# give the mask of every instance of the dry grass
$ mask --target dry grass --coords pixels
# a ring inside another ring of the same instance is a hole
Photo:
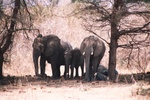
[[[75,80],[71,81],[58,80],[52,81],[54,80],[38,80],[33,78],[29,79],[22,80],[22,77],[17,78],[19,79],[14,79],[12,83],[9,79],[7,86],[5,83],[0,85],[0,94],[1,100],[8,100],[6,99],[17,100],[23,99],[32,100],[50,99],[61,100],[63,99],[68,100],[80,100],[89,99],[89,100],[93,99],[98,100],[96,99],[113,100],[149,100],[149,95],[141,96],[142,92],[145,91],[145,87],[141,87],[137,82],[133,84],[123,83],[119,83],[103,82],[83,83],[80,81]],[[74,47],[80,47],[80,44],[85,37],[86,37],[92,34],[86,31],[85,31],[82,25],[82,20],[78,17],[82,15],[79,15],[66,17],[75,9],[80,8],[80,4],[72,5],[72,4],[65,7],[44,8],[40,7],[35,9],[38,11],[42,8],[41,12],[33,12],[33,14],[40,13],[36,16],[32,16],[37,19],[34,22],[34,27],[38,28],[43,35],[54,34],[58,36],[63,40],[69,42]],[[11,64],[5,64],[3,73],[6,77],[7,75],[14,76],[21,76],[29,75],[34,76],[34,69],[32,59],[32,44],[33,40],[38,33],[29,33],[30,40],[25,39],[23,34],[17,34],[14,41],[13,46],[11,53]],[[130,74],[140,72],[136,65],[136,63],[132,63],[132,67],[127,68],[127,59],[129,51],[127,50],[118,49],[117,65],[117,69],[120,74]],[[107,44],[106,52],[103,59],[101,63],[102,64],[107,67],[108,65],[108,53],[109,49]],[[147,59],[141,62],[143,67],[148,71],[150,71],[150,59],[145,58]],[[97,30],[98,34],[108,41],[110,40],[106,31]],[[150,55],[150,48],[146,48],[141,51],[141,54],[145,54],[148,58]],[[50,64],[46,64],[46,73],[51,76],[51,69]],[[149,89],[150,85],[144,82],[143,81],[142,86],[146,85],[146,89]],[[133,56],[134,60],[137,57],[136,52]],[[61,74],[63,74],[63,67],[61,67]]]

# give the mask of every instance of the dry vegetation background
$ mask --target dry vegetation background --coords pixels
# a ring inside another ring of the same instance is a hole
[[[79,81],[65,81],[61,84],[62,80],[56,80],[55,83],[57,84],[51,84],[55,81],[38,81],[38,83],[33,83],[29,81],[29,83],[23,83],[22,80],[18,80],[14,83],[18,85],[11,84],[6,87],[1,88],[0,97],[2,97],[2,100],[6,99],[17,100],[21,98],[33,100],[49,99],[62,100],[62,99],[69,100],[79,100],[90,99],[88,100],[94,99],[115,100],[148,100],[150,95],[143,96],[137,95],[137,91],[141,91],[141,87],[143,86],[150,87],[147,83],[142,82],[133,84],[116,84],[108,82],[83,83]],[[40,5],[31,9],[32,15],[34,19],[33,24],[35,28],[39,29],[41,34],[45,35],[50,34],[55,34],[61,39],[70,43],[74,47],[79,47],[83,39],[88,36],[92,34],[84,30],[83,24],[83,20],[79,17],[84,15],[81,14],[73,15],[72,12],[76,10],[82,6],[79,4],[71,4],[67,6],[53,7],[44,7]],[[34,68],[32,58],[32,44],[34,39],[39,32],[28,32],[29,39],[25,38],[26,36],[20,32],[21,33],[17,33],[13,43],[13,47],[10,54],[11,58],[11,62],[5,64],[3,72],[4,75],[17,76],[34,75]],[[118,49],[117,60],[117,69],[120,74],[128,74],[142,72],[146,72],[150,71],[150,47],[146,47],[141,49],[140,54],[140,61],[141,67],[138,67],[137,58],[137,50],[134,50],[132,55],[131,66],[127,67],[127,61],[130,51],[126,49]],[[107,30],[103,30],[100,29],[96,31],[101,37],[109,41],[109,35]],[[130,21],[135,24],[141,24],[143,19],[137,18],[135,16],[131,16],[125,21]],[[101,62],[101,64],[107,67],[108,65],[108,57],[109,49],[106,43],[107,48],[103,59]],[[46,64],[46,73],[51,76],[51,69],[50,64]],[[123,37],[119,42],[121,43],[129,41]],[[63,67],[61,67],[61,72],[63,75]],[[141,39],[143,36],[137,38]],[[139,19],[141,22],[139,23]],[[5,94],[2,93],[5,92]]]
[[[45,35],[50,34],[54,34],[58,36],[61,39],[70,43],[73,47],[77,47],[79,48],[81,43],[84,38],[92,34],[85,30],[81,16],[85,16],[81,13],[77,14],[73,14],[76,12],[82,7],[80,4],[71,4],[67,6],[53,7],[44,7],[40,5],[29,10],[32,12],[32,16],[34,20],[33,24],[35,28],[39,29],[41,34]],[[32,44],[34,39],[37,35],[40,32],[36,31],[34,32],[30,32],[28,33],[29,39],[25,38],[26,36],[25,34],[17,33],[15,38],[14,40],[13,47],[11,53],[11,60],[10,64],[6,64],[4,68],[4,75],[15,75],[19,76],[26,75],[34,75],[34,70],[32,59]],[[140,64],[141,66],[139,67],[137,54],[137,50],[133,50],[131,62],[131,66],[127,67],[127,61],[131,50],[129,49],[121,49],[119,48],[117,52],[117,70],[122,74],[127,73],[146,72],[150,71],[150,47],[142,47],[140,51]],[[143,17],[138,17],[134,15],[125,19],[125,22],[130,22],[134,27],[134,25],[139,26],[143,24],[145,20],[141,18]],[[109,27],[106,28],[108,29],[100,29],[100,28],[96,30],[97,34],[109,42]],[[107,43],[106,45],[107,49],[103,59],[101,62],[101,64],[107,67],[108,65],[108,57],[109,49]],[[130,39],[131,38],[123,37],[119,40],[119,44],[128,43]],[[143,40],[144,35],[140,36],[136,38]],[[24,20],[25,16],[20,20]],[[48,75],[51,71],[47,73]],[[125,23],[128,24],[130,23]],[[46,67],[49,68],[51,67]]]

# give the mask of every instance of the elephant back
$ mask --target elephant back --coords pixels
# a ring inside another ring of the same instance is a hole
[[[60,47],[60,40],[57,36],[53,35],[47,35],[49,36],[44,36],[43,38],[44,50],[44,54],[47,56],[49,56],[55,52],[59,51]]]
[[[54,35],[50,35],[43,37],[44,44],[55,46],[59,46],[60,44],[60,38],[59,40],[58,36]]]
[[[69,43],[62,40],[61,39],[60,43],[62,47],[65,51],[68,50],[66,51],[71,50],[72,50],[72,47],[70,43],[69,45]]]

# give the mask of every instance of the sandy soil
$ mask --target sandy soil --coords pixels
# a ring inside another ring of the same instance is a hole
[[[69,81],[63,80],[54,80],[42,81],[44,80],[39,81],[25,82],[25,83],[20,79],[13,83],[11,83],[7,85],[0,85],[0,100],[50,100],[48,99],[55,100],[150,100],[150,96],[146,95],[147,96],[137,95],[137,85],[133,84],[120,83],[102,82],[104,81],[95,82],[85,83],[79,80],[67,80]]]

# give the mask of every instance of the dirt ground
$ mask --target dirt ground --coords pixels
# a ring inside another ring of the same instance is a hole
[[[114,83],[107,81],[102,81],[88,82],[88,83],[81,80],[67,80],[61,79],[57,80],[45,79],[28,78],[24,77],[25,78],[20,77],[19,78],[7,79],[0,82],[0,100],[50,100],[48,99],[55,100],[150,100],[150,95],[138,95],[137,90],[138,88],[139,90],[139,83]],[[142,83],[140,84],[150,87],[150,84]]]

